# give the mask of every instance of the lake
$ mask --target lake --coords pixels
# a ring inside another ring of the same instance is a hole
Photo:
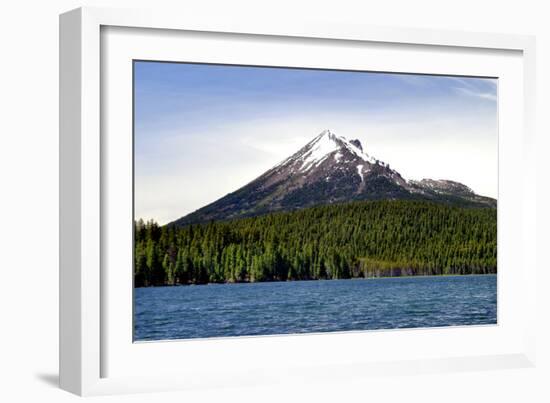
[[[134,289],[134,337],[135,341],[300,333],[469,325],[495,324],[497,319],[497,275],[409,277],[372,279],[251,283],[138,288]]]

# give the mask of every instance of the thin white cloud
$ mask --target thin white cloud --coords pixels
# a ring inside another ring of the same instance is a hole
[[[497,96],[495,93],[485,92],[470,89],[462,87],[454,87],[455,91],[459,93],[464,95],[469,96],[495,101],[497,100]]]
[[[459,77],[446,77],[446,79],[459,83],[462,86],[460,87],[472,88],[476,88],[476,87],[471,81],[471,79],[467,79]]]
[[[457,77],[447,77],[447,79],[459,84],[453,88],[457,94],[473,97],[484,99],[492,101],[497,101],[497,79],[468,79]]]

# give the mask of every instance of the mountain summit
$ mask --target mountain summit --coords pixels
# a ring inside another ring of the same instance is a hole
[[[326,129],[294,154],[243,187],[198,210],[169,224],[178,226],[209,221],[246,217],[277,211],[284,211],[300,209],[317,205],[339,203],[357,200],[407,199],[427,200],[474,207],[496,207],[496,200],[477,195],[468,187],[460,183],[448,180],[424,179],[420,181],[407,181],[387,164],[367,154],[359,140],[349,140]]]

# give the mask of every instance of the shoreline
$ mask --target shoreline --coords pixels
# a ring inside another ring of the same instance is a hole
[[[464,277],[468,277],[497,276],[498,272],[493,273],[482,273],[476,274],[472,273],[468,274],[451,274],[429,275],[415,275],[393,276],[361,277],[334,279],[313,279],[289,280],[252,281],[226,282],[189,283],[187,284],[168,284],[133,287],[134,289],[145,288],[177,287],[201,286],[224,285],[253,284],[270,283],[287,283],[302,282],[337,281],[347,281],[351,280],[362,281],[392,279],[417,278]]]

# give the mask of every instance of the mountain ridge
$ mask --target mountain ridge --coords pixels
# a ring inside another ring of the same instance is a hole
[[[324,130],[296,152],[242,187],[203,207],[166,225],[181,226],[211,221],[247,217],[278,211],[289,211],[321,205],[361,200],[425,200],[471,207],[496,207],[496,199],[478,195],[467,186],[456,181],[427,179],[408,181],[389,165],[368,154],[359,140],[349,140],[328,130]]]

